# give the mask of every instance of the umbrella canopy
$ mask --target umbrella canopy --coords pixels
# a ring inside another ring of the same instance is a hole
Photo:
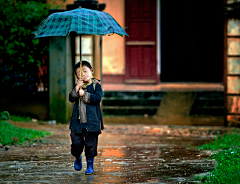
[[[32,34],[35,34],[35,38],[54,36],[67,36],[71,32],[75,32],[78,34],[86,34],[101,35],[105,35],[115,33],[121,36],[128,35],[112,16],[108,13],[99,11],[82,8],[78,8],[73,10],[59,13],[54,13],[50,15],[44,20],[42,22]]]

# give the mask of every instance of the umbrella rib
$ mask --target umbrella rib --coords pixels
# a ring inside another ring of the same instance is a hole
[[[103,30],[105,34],[102,35],[106,35],[106,32],[104,28],[104,25],[97,14],[98,13],[92,12],[91,12],[94,16],[98,22],[99,23],[101,24],[100,29],[102,29]],[[104,13],[106,12],[102,12],[100,13]]]
[[[36,37],[45,25],[46,25],[50,18],[50,16],[49,16],[43,20],[37,27],[35,31],[32,32],[33,35],[34,33]]]

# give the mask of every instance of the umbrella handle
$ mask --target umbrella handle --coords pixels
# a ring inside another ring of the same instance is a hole
[[[80,75],[79,73],[80,79],[82,78],[81,73],[82,75],[82,61],[80,59]],[[81,87],[80,87],[79,92],[80,94],[80,90],[83,88]],[[81,96],[80,99],[82,98]],[[81,59],[81,56],[80,57]]]
[[[80,39],[79,44],[80,44],[79,48],[80,58],[80,72],[79,70],[80,73],[79,75],[81,80],[82,76],[82,74],[81,76],[82,72],[82,56],[81,49],[82,51],[81,46],[82,48],[81,40],[81,36],[80,34]],[[81,119],[81,114],[80,116],[81,112],[81,101],[82,97],[80,97],[79,100],[79,119]],[[80,92],[80,91],[82,88],[82,86],[79,90],[79,94]]]
[[[81,38],[81,34],[78,36],[80,37],[79,44],[80,44],[79,47],[80,61],[80,80],[82,77],[81,75],[82,71],[82,52],[81,54],[82,48],[81,49],[82,46],[81,41],[82,43]]]

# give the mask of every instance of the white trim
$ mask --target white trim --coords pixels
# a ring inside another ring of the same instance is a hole
[[[157,56],[157,64],[156,71],[158,76],[161,72],[161,20],[160,13],[161,9],[160,11],[161,5],[160,0],[156,0],[157,2],[156,1],[157,5],[157,17],[156,19],[157,23],[156,21],[157,32],[157,36],[156,40],[157,39],[156,43],[157,43],[156,47],[157,51],[156,50]]]

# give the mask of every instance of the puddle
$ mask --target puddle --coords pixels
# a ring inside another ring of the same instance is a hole
[[[189,146],[202,144],[212,139],[212,135],[199,137],[193,136],[184,137],[180,136],[165,136],[152,131],[155,127],[146,128],[140,125],[135,125],[128,129],[123,125],[108,125],[106,129],[110,130],[101,134],[99,138],[98,156],[95,157],[94,170],[94,175],[90,176],[85,176],[86,164],[85,158],[83,154],[83,169],[79,172],[75,171],[73,167],[74,158],[70,155],[70,139],[67,125],[61,126],[61,128],[57,126],[38,126],[41,128],[54,131],[53,136],[44,138],[42,143],[36,141],[35,145],[13,146],[7,151],[0,147],[0,182],[5,183],[11,182],[24,183],[117,183],[182,183],[186,182],[188,178],[195,174],[206,172],[213,169],[214,163],[206,159],[210,153],[197,151]],[[149,132],[142,133],[138,133],[146,130]],[[161,128],[166,129],[170,128],[166,126]],[[125,128],[125,132],[121,131]]]

